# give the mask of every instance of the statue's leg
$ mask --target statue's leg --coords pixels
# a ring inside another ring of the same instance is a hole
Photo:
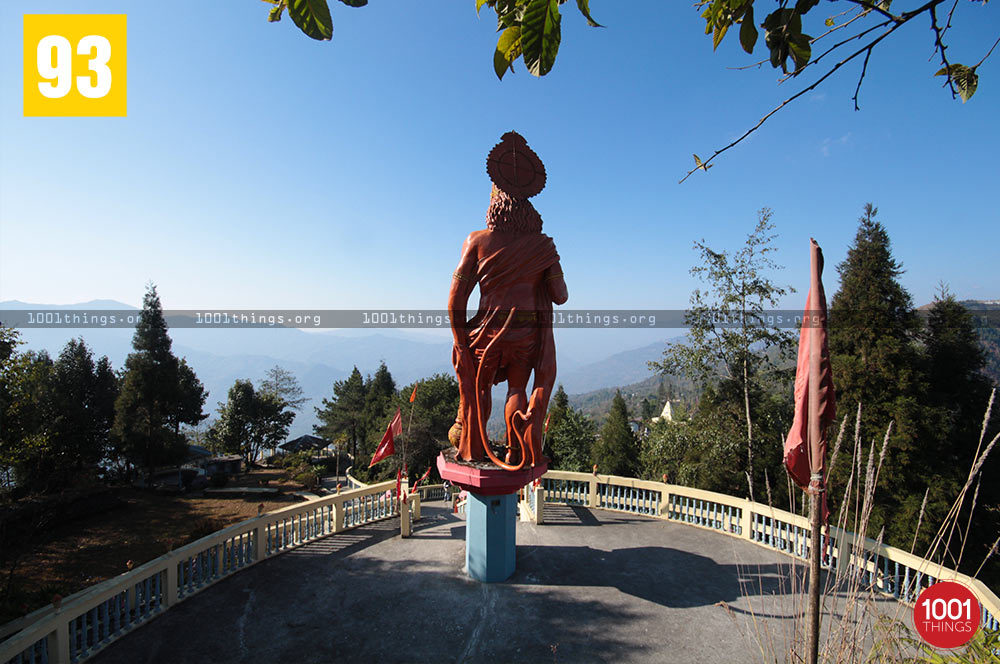
[[[507,367],[508,389],[505,410],[505,416],[508,450],[506,462],[513,464],[520,462],[521,454],[517,436],[514,431],[513,415],[518,411],[526,411],[528,403],[526,392],[526,388],[531,372],[531,367],[519,364],[512,364]]]

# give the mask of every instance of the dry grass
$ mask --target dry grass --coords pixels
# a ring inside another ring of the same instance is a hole
[[[966,650],[946,659],[940,657],[910,632],[908,619],[909,607],[901,602],[891,602],[867,581],[867,576],[841,565],[835,572],[827,573],[821,601],[822,629],[819,660],[823,662],[872,662],[885,663],[950,661],[959,662],[998,661],[994,652],[995,635],[979,634]],[[786,585],[780,591],[792,595],[793,605],[787,619],[775,623],[762,618],[767,613],[762,610],[751,616],[752,632],[749,637],[753,648],[760,653],[762,661],[799,663],[805,661],[805,595],[807,587],[801,564],[791,563],[784,577]],[[875,490],[893,425],[889,424],[880,451],[873,442],[866,455],[860,439],[860,405],[854,427],[855,441],[851,474],[845,487],[837,527],[857,533],[866,533],[875,499]],[[986,410],[978,447],[965,483],[923,558],[956,566],[964,551],[968,525],[963,532],[958,519],[974,486],[967,522],[971,523],[984,462],[1000,438],[1000,433],[987,443],[985,434],[994,403],[995,389]],[[863,538],[858,538],[851,553],[855,560],[864,560]],[[836,461],[846,424],[845,417],[831,460],[831,468]],[[919,532],[925,513],[922,506],[917,528]],[[986,559],[997,549],[994,545]],[[882,533],[876,539],[881,543]]]

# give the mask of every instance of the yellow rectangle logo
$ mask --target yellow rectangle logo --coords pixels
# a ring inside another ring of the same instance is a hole
[[[126,116],[127,101],[126,14],[25,14],[23,18],[23,116]]]

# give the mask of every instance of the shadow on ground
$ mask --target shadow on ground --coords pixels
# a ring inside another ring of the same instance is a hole
[[[747,594],[782,595],[780,557],[724,536],[678,525],[579,508],[564,511],[588,526],[555,528],[519,523],[518,569],[508,583],[480,584],[464,575],[464,521],[446,508],[428,505],[411,538],[400,540],[398,519],[384,521],[311,543],[250,568],[193,597],[100,652],[92,661],[102,664],[201,662],[233,663],[251,661],[296,663],[352,661],[403,662],[733,662],[756,661],[737,625],[742,619],[718,604],[740,602]],[[749,561],[719,559],[718,552],[737,545],[750,551]]]

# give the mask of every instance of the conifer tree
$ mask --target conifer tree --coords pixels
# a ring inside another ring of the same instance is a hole
[[[629,424],[629,415],[625,401],[620,392],[616,391],[608,416],[593,447],[592,458],[600,473],[624,476],[633,476],[638,472],[640,450],[638,441]]]
[[[366,433],[364,414],[367,391],[364,379],[356,365],[347,379],[334,382],[332,399],[322,399],[322,407],[314,407],[320,424],[313,428],[317,435],[332,441],[340,434],[345,434],[351,450],[351,456],[357,466],[360,462],[358,458],[359,445],[363,443]]]
[[[186,446],[179,430],[181,424],[197,424],[206,416],[201,412],[207,393],[187,364],[173,355],[160,300],[155,287],[150,285],[144,297],[143,306],[133,339],[133,351],[126,360],[120,393],[115,403],[115,420],[112,432],[120,454],[136,467],[143,468],[149,478],[156,466],[177,463],[184,458]]]
[[[569,403],[568,396],[561,382],[554,393],[548,408],[547,419],[549,431],[555,431],[560,425],[562,420],[567,414],[569,410]]]

